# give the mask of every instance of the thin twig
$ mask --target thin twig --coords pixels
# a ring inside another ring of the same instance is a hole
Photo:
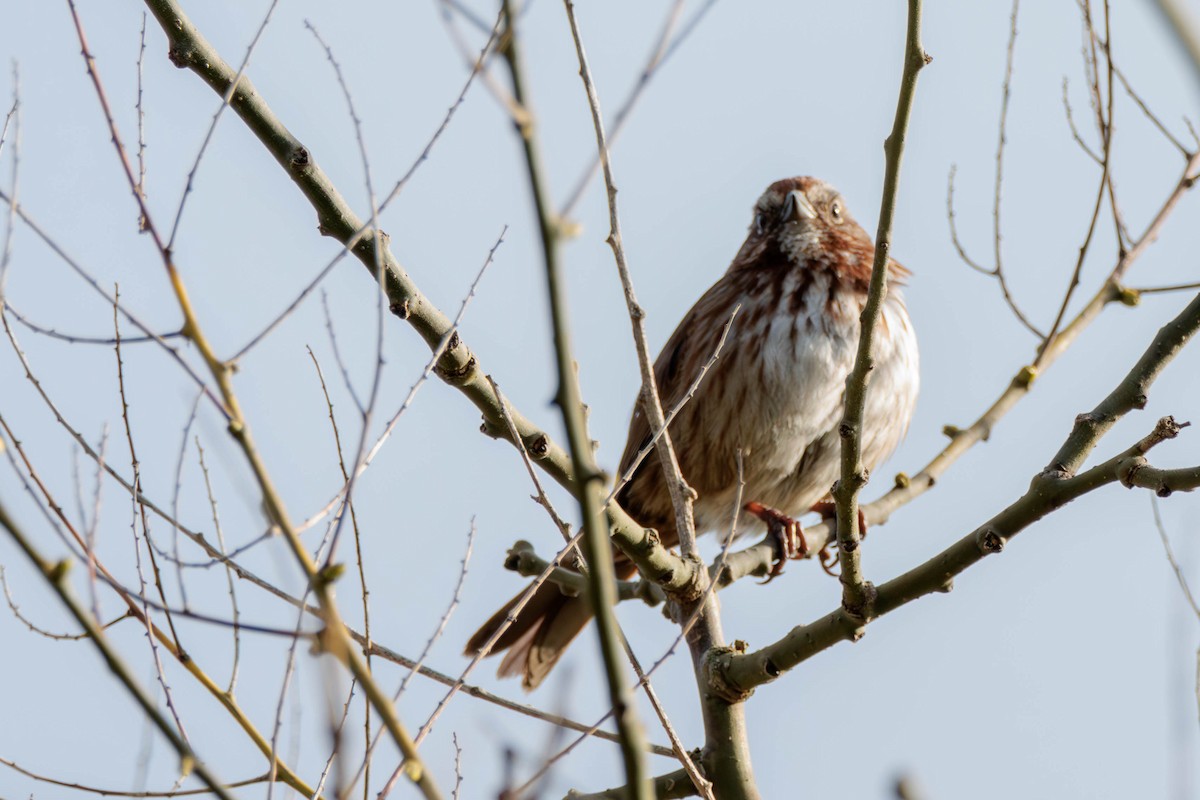
[[[305,617],[304,611],[300,610],[297,615],[293,638],[288,648],[283,677],[275,712],[270,743],[270,750],[268,770],[267,800],[272,800],[275,779],[278,766],[278,738],[280,733],[285,702],[288,695],[295,669],[297,648],[301,639],[301,634]],[[307,599],[307,591],[302,599]]]
[[[400,193],[421,165],[428,160],[434,146],[448,127],[455,113],[464,102],[469,89],[480,70],[498,35],[500,20],[499,14],[488,40],[479,54],[461,90],[436,129],[408,170],[404,173],[378,207],[379,213],[383,212]],[[281,313],[275,316],[261,332],[256,335],[233,356],[231,361],[237,362],[281,324],[351,250],[371,227],[369,222],[349,237],[343,248],[337,254]]]
[[[90,521],[85,525],[85,547],[87,558],[89,596],[93,617],[100,619],[100,605],[97,587],[96,552],[96,543],[102,505],[103,489],[103,471],[108,439],[108,424],[104,423],[98,448],[98,457],[94,479],[92,510]],[[79,452],[76,448],[75,453]]]
[[[310,21],[306,20],[304,24],[324,50],[342,91],[355,132],[356,143],[360,156],[371,215],[370,220],[374,274],[379,287],[376,306],[375,355],[370,392],[366,404],[359,404],[362,422],[358,444],[354,453],[352,474],[346,484],[341,511],[336,517],[324,568],[331,568],[335,562],[340,535],[346,518],[345,509],[351,503],[358,473],[357,465],[361,462],[369,434],[370,426],[378,400],[385,362],[383,357],[384,323],[387,306],[383,249],[383,234],[379,227],[380,209],[372,178],[372,173],[361,119],[356,110],[350,90],[340,66],[330,47]],[[329,328],[332,336],[332,321]]]
[[[12,595],[6,576],[4,566],[0,564],[0,585],[10,610],[16,619],[21,622],[32,632],[51,640],[62,641],[76,641],[87,638],[87,632],[77,634],[57,633],[44,629],[22,614],[18,605]],[[130,613],[125,613],[107,623],[100,625],[101,630],[105,630],[130,617]]]
[[[389,732],[408,762],[407,775],[428,800],[439,800],[442,796],[431,773],[426,769],[396,711],[353,648],[331,588],[332,580],[337,577],[332,570],[320,569],[306,550],[263,461],[231,383],[232,366],[218,357],[200,325],[180,273],[145,204],[135,190],[136,182],[127,154],[122,144],[75,5],[75,0],[68,1],[85,64],[99,100],[115,148],[133,196],[147,217],[147,230],[159,253],[185,322],[183,328],[203,358],[229,412],[229,432],[241,450],[253,474],[269,517],[276,524],[319,602],[326,622],[322,646],[359,680],[367,696],[387,723]],[[147,0],[160,23],[168,0]],[[190,26],[181,10],[172,20],[171,25],[177,33]],[[239,75],[233,78],[231,86],[236,88]],[[250,85],[248,81],[244,89],[249,93]]]
[[[1102,165],[1102,159],[1085,141],[1075,125],[1072,108],[1070,104],[1068,90],[1068,79],[1064,75],[1062,86],[1063,90],[1062,95],[1062,99],[1067,122],[1073,138],[1083,151],[1087,155],[1098,165]]]
[[[196,175],[222,115],[236,93],[247,68],[251,57],[265,30],[279,0],[271,0],[267,10],[247,49],[236,75],[223,95],[221,102],[214,114],[187,176],[184,189],[179,201],[166,246],[167,250],[173,250],[188,197],[192,191]],[[147,229],[147,217],[144,206],[144,195],[142,191],[142,183],[140,179],[135,183],[135,191],[141,199],[143,231]],[[142,151],[141,144],[141,116],[139,112],[139,157]]]
[[[1137,287],[1139,288],[1126,287],[1128,291],[1133,293],[1136,298],[1148,294],[1154,294],[1169,293],[1181,291],[1190,291],[1200,289],[1200,282],[1187,283],[1153,287]]]
[[[45,229],[41,227],[22,205],[16,204],[12,197],[0,190],[0,201],[8,203],[10,209],[15,209],[17,216],[78,276],[103,298],[108,306],[113,306],[116,299],[77,261],[69,255]],[[182,332],[160,335],[154,331],[136,315],[123,305],[117,304],[122,316],[146,336],[154,340],[171,357],[197,386],[203,388],[206,395],[221,414],[228,420],[229,412],[200,375],[196,371],[180,354],[178,350],[168,344],[164,337],[182,336]],[[113,345],[112,339],[95,343]],[[8,311],[9,307],[6,302],[3,307]]]
[[[668,56],[678,46],[671,39],[687,0],[674,0],[667,10],[662,25],[645,63],[628,94],[613,118],[613,124],[607,136],[608,147],[617,140],[638,101]],[[602,167],[602,157],[599,152],[590,158],[588,166],[584,169],[567,198],[558,211],[559,217],[565,219],[570,216],[591,182]],[[696,17],[701,16],[713,3],[709,2]],[[692,28],[688,28],[681,36],[682,40]]]
[[[461,601],[462,591],[464,587],[477,530],[474,516],[472,517],[458,579],[449,604],[418,658],[415,665],[411,668],[393,697],[393,702],[398,702],[414,676],[420,672],[430,652],[443,633],[451,617]],[[366,772],[373,751],[380,738],[381,730],[370,743],[357,773],[348,783],[345,792],[349,792],[357,781],[359,775]],[[401,774],[397,768],[377,795],[378,800],[383,800],[394,788]],[[437,718],[431,716],[414,737],[415,744],[419,747]],[[369,784],[369,776],[363,779]]]
[[[468,307],[475,296],[483,276],[494,261],[496,253],[508,230],[506,224],[492,246],[460,305],[457,315],[431,355],[420,375],[411,387],[396,413],[390,419],[373,446],[359,462],[355,474],[360,475],[366,470],[390,437],[402,416],[411,406],[419,390],[432,375],[436,373],[438,362],[447,351],[453,349],[459,337],[458,332]],[[341,503],[347,488],[345,482],[338,493],[322,508],[299,525],[298,530],[303,531],[315,525]]]
[[[98,575],[115,590],[131,616],[148,627],[150,633],[164,649],[224,707],[264,755],[269,754],[269,745],[231,695],[222,691],[206,674],[195,657],[178,649],[170,636],[145,615],[143,608],[154,604],[144,592],[139,595],[121,585],[97,557],[95,562]],[[0,427],[10,438],[13,446],[5,451],[25,488],[48,523],[68,544],[68,548],[72,549],[72,543],[83,547],[85,539],[74,527],[35,470],[26,452],[4,418],[0,414]],[[311,788],[290,769],[280,763],[279,779],[308,797],[316,796]],[[29,476],[28,482],[17,468],[16,457],[21,459]],[[66,538],[59,525],[70,533],[70,539]],[[139,497],[139,504],[148,505],[139,495],[131,495]],[[36,494],[29,481],[36,486]],[[259,579],[266,587],[271,585]]]
[[[930,593],[950,591],[955,577],[983,559],[1001,552],[1012,538],[1036,522],[1075,499],[1108,484],[1120,483],[1133,487],[1137,471],[1145,466],[1145,453],[1156,444],[1176,436],[1184,426],[1169,417],[1162,418],[1148,436],[1096,466],[1082,472],[1078,471],[1099,440],[1130,411],[1143,407],[1152,384],[1169,363],[1200,330],[1200,296],[1195,297],[1183,311],[1161,329],[1121,382],[1091,411],[1078,416],[1071,431],[1047,467],[1034,477],[1027,492],[999,513],[932,558],[879,586],[873,609],[875,619]],[[858,639],[863,635],[865,621],[841,607],[810,624],[798,626],[778,641],[752,653],[730,655],[721,665],[721,673],[732,685],[747,690],[772,680],[807,659],[841,641]],[[1190,470],[1193,486],[1200,485],[1200,469]]]
[[[143,96],[144,59],[146,50],[146,29],[147,15],[143,10],[142,21],[139,37],[139,48],[136,66],[137,81],[136,85],[137,95],[135,106],[137,118],[137,192],[145,201],[146,195],[145,187],[147,174],[145,155],[146,150],[145,119]],[[139,230],[144,230],[145,220],[139,213]]]
[[[1122,71],[1114,63],[1113,71],[1128,95],[1148,119],[1170,143],[1176,147],[1185,159],[1191,157],[1191,151],[1176,137],[1170,131],[1135,90]]]
[[[1155,526],[1163,546],[1165,555],[1183,594],[1185,600],[1195,616],[1200,620],[1200,606],[1192,592],[1188,582],[1175,556],[1160,513],[1158,498],[1151,492],[1150,498]]]
[[[1006,52],[1006,63],[1002,89],[1002,98],[998,132],[993,203],[993,228],[994,274],[1000,286],[1004,299],[1018,320],[1036,336],[1042,339],[1042,335],[1019,308],[1009,287],[1003,267],[1001,243],[1002,239],[1001,206],[1003,175],[1003,159],[1007,136],[1007,121],[1017,34],[1017,24],[1019,5],[1019,0],[1013,0],[1010,22],[1010,32]]]
[[[203,395],[198,393],[193,402],[184,428],[175,471],[171,510],[173,518],[179,519],[179,499],[182,488],[182,480],[184,464],[189,444],[189,435],[196,418]],[[189,607],[184,576],[179,550],[179,530],[177,525],[172,525],[172,547],[171,556],[176,569],[177,580],[182,606],[185,610]]]
[[[413,677],[419,673],[434,646],[444,632],[450,620],[461,601],[477,531],[475,519],[473,515],[470,525],[460,569],[450,602],[439,620],[438,624],[426,643],[414,666],[410,668],[397,691],[394,699],[398,702],[400,697],[408,687]],[[418,746],[422,740],[422,733],[419,732],[415,740]],[[423,726],[422,732],[432,724],[432,719]]]
[[[1107,107],[1101,105],[1098,80],[1094,85],[1097,108],[1097,124],[1102,139],[1101,177],[1089,224],[1067,287],[1053,323],[1044,338],[1044,344],[1051,342],[1057,334],[1064,319],[1071,300],[1080,283],[1083,265],[1094,235],[1101,212],[1106,191],[1111,189],[1111,157],[1114,101],[1113,94],[1113,73],[1109,37],[1109,1],[1105,0],[1105,20],[1106,32],[1103,50],[1107,67]],[[1095,38],[1090,19],[1085,9],[1085,23],[1094,43]],[[1034,362],[1035,369],[1040,365],[1040,358]],[[1120,234],[1120,225],[1116,224],[1116,229]]]
[[[12,162],[10,192],[3,244],[0,248],[0,304],[5,301],[7,273],[12,253],[19,194],[19,183],[21,140],[21,119],[20,76],[18,63],[14,61],[12,65],[13,102],[5,118],[3,127],[0,131],[0,154],[7,139],[10,123],[13,131],[12,140]]]
[[[231,605],[232,619],[233,651],[230,678],[226,692],[231,697],[234,693],[239,670],[240,652],[240,612],[233,577],[234,573],[232,567],[227,560],[224,565]],[[195,441],[199,464],[203,477],[220,554],[225,554],[227,550],[218,512],[218,507],[204,455],[204,450],[197,435]],[[175,524],[177,531],[179,526]]]
[[[968,255],[959,237],[956,224],[956,217],[954,201],[954,193],[955,179],[957,172],[957,165],[952,164],[948,173],[947,188],[947,215],[952,243],[962,261],[970,268],[985,275],[994,277],[997,273],[994,268],[989,269],[982,266]]]
[[[360,417],[365,417],[365,405],[358,396],[348,369],[337,342],[337,337],[328,304],[327,293],[322,289],[321,296],[321,304],[325,325],[334,359],[342,378],[343,384],[356,407]]]
[[[52,328],[40,325],[33,322],[12,305],[11,300],[5,299],[4,304],[5,310],[12,315],[26,328],[33,332],[73,344],[90,344],[111,347],[116,341],[111,337],[88,336],[64,333]],[[181,331],[174,331],[165,333],[142,336],[122,337],[123,346],[142,343],[163,341],[183,336]]]
[[[119,317],[116,305],[119,300],[119,288],[114,287],[114,299],[113,318],[115,339],[114,350],[116,359],[118,390],[121,406],[122,420],[129,452],[134,487],[141,486],[140,467],[134,442],[124,379],[123,360],[121,354]],[[150,541],[150,532],[144,510],[132,496],[131,526],[134,542],[135,564],[140,587],[138,595],[146,604],[146,582],[141,563],[141,549],[137,531],[139,517],[142,523],[142,536],[147,544],[147,553],[154,572],[154,582],[164,607],[166,603],[165,591]],[[143,604],[143,619],[158,681],[163,691],[166,705],[173,717],[183,740],[188,743],[188,737],[174,699],[150,625],[150,609]],[[171,614],[167,612],[165,616],[177,651],[183,651]]]
[[[1009,286],[1003,265],[1002,254],[1001,202],[1002,196],[1004,152],[1007,141],[1007,124],[1017,32],[1019,0],[1014,0],[1010,17],[1010,29],[1006,52],[1006,64],[1002,87],[1002,97],[998,129],[998,141],[995,159],[995,176],[993,192],[993,266],[987,269],[970,257],[958,236],[953,200],[956,165],[951,167],[948,177],[947,200],[947,215],[953,245],[962,261],[974,270],[996,279],[1004,300],[1018,321],[1028,330],[1040,339],[1044,338],[1039,329],[1034,326],[1019,306]]]
[[[695,394],[707,373],[720,357],[733,322],[741,308],[740,304],[734,308],[724,326],[713,352],[701,367],[683,395],[667,413],[663,427],[655,429],[649,441],[638,451],[627,470],[617,480],[605,500],[605,508],[611,505],[620,491],[632,478],[643,461],[654,448],[659,440],[679,413]]]
[[[888,288],[892,228],[903,152],[919,73],[932,59],[924,51],[920,38],[921,0],[909,0],[904,63],[893,127],[885,142],[886,166],[872,272],[866,303],[861,316],[861,329],[854,366],[846,380],[845,409],[839,431],[841,438],[840,476],[832,491],[837,511],[837,535],[841,565],[842,605],[849,615],[866,620],[871,617],[875,589],[864,577],[861,566],[858,494],[868,479],[862,459],[863,422],[869,374],[874,365],[872,346],[874,334],[882,314]],[[997,271],[1000,271],[998,231],[997,227]],[[1006,75],[1004,108],[1007,108],[1008,80]],[[1014,0],[1013,31],[1015,37],[1016,0]],[[1004,128],[1002,111],[1001,142]],[[997,226],[999,193],[997,188]]]
[[[571,538],[570,526],[558,513],[545,491],[535,469],[527,448],[510,413],[508,401],[493,378],[489,375],[487,379],[499,402],[502,416],[510,437],[516,446],[536,491],[533,499],[546,510],[552,521],[563,537],[568,540]],[[582,562],[582,554],[575,550],[577,557]]]
[[[93,786],[85,784],[57,779],[31,771],[8,759],[0,757],[1,764],[33,780],[55,786],[72,789],[91,794],[102,796],[137,798],[169,798],[209,794],[212,790],[208,788],[200,788],[185,790],[174,787],[168,790],[152,791],[135,791]],[[265,775],[226,784],[227,789],[241,788],[265,782],[267,777]]]
[[[110,644],[97,622],[75,598],[66,580],[69,561],[50,562],[40,554],[20,527],[10,518],[6,509],[0,503],[0,527],[6,529],[13,540],[32,562],[72,615],[88,634],[88,638],[101,653],[109,668],[141,707],[143,713],[153,721],[181,758],[181,773],[194,772],[220,800],[233,800],[223,781],[216,777],[196,755],[190,746],[176,731],[173,725],[159,711],[153,698],[145,691],[116,651]]]
[[[361,537],[356,506],[349,502],[348,507],[353,530],[364,621],[364,634],[366,638],[364,653],[368,669],[372,667],[371,663],[370,646],[371,641],[369,591],[366,579]],[[343,451],[335,412],[319,362],[311,348],[307,348],[317,374],[325,401],[333,435],[339,468],[344,483],[349,484],[349,475]],[[369,704],[364,704],[364,747],[371,746],[371,708]],[[368,762],[365,766],[366,784],[370,782],[370,766]],[[322,299],[324,305],[324,292]]]
[[[563,0],[573,39],[596,138],[598,157],[602,165],[608,205],[610,230],[607,241],[613,252],[629,315],[642,382],[641,405],[651,429],[662,432],[657,451],[672,502],[681,551],[685,558],[697,555],[693,502],[697,495],[682,474],[664,415],[644,326],[644,312],[637,300],[624,250],[616,201],[617,193],[599,101],[571,0]],[[718,608],[708,591],[707,571],[697,570],[695,574],[699,579],[689,592],[701,594],[698,599],[680,603],[681,610],[689,615],[701,609],[698,619],[699,635],[689,638],[694,666],[699,674],[710,648],[725,646]],[[620,641],[678,757],[698,791],[711,800],[712,789],[683,746],[626,638],[621,634]],[[711,711],[705,715],[707,740],[710,745],[721,739],[725,747],[748,752],[744,717],[729,706],[719,721]],[[634,782],[634,772],[627,761],[628,778]],[[640,751],[640,742],[631,741],[629,747]],[[745,771],[749,775],[749,764],[744,764]],[[618,714],[618,726],[623,725]]]

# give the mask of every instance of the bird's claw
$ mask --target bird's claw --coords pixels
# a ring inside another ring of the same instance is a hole
[[[834,567],[839,563],[840,556],[831,550],[828,540],[818,552],[818,558],[824,572],[831,577],[840,578],[840,573],[834,571]]]
[[[744,510],[765,522],[768,528],[768,534],[774,539],[776,546],[776,558],[764,583],[769,583],[782,573],[784,564],[788,560],[806,558],[809,554],[808,546],[799,522],[779,510],[752,501],[745,504]]]

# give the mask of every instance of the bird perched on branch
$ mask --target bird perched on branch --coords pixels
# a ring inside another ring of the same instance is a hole
[[[743,452],[745,500],[737,535],[767,528],[780,535],[779,568],[785,559],[807,554],[795,520],[828,495],[839,474],[841,439],[837,430],[843,413],[845,383],[854,363],[875,252],[871,237],[850,215],[840,194],[818,178],[799,177],[775,182],[758,198],[747,238],[725,273],[686,314],[655,362],[655,374],[664,409],[677,404],[716,349],[725,324],[733,320],[718,361],[668,427],[683,475],[698,494],[694,507],[697,532],[729,530],[737,491],[736,453]],[[861,443],[863,464],[871,470],[893,451],[907,430],[918,389],[918,347],[900,289],[910,272],[889,258],[888,291],[873,343],[874,366],[867,395]],[[520,675],[526,690],[539,685],[592,615],[587,599],[567,596],[550,582],[541,585],[495,643],[491,652],[507,651],[498,670],[501,676]],[[658,458],[646,457],[616,497],[620,505],[643,526],[656,529],[665,547],[679,542],[671,499]],[[644,413],[635,406],[619,473],[624,474],[653,437]],[[505,623],[520,594],[492,616],[467,643],[467,654],[478,652]],[[617,577],[630,578],[636,568],[622,552],[614,551]]]

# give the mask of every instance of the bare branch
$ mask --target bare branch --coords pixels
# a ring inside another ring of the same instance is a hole
[[[154,699],[145,691],[116,651],[112,647],[98,623],[76,599],[70,589],[66,579],[69,568],[68,561],[51,562],[44,558],[0,502],[0,525],[32,562],[72,615],[88,634],[88,638],[98,650],[112,672],[141,707],[147,718],[153,721],[181,758],[180,773],[194,772],[220,800],[234,800],[226,788],[226,784],[214,775],[158,709]]]
[[[6,217],[3,244],[0,248],[0,304],[4,304],[7,273],[11,258],[19,194],[19,175],[21,143],[21,120],[20,75],[16,61],[12,64],[13,78],[13,102],[5,117],[3,126],[0,130],[0,154],[8,138],[10,123],[12,127],[12,162],[10,193]]]
[[[103,796],[138,798],[169,798],[207,794],[213,790],[206,788],[184,790],[174,787],[168,790],[152,791],[136,791],[97,787],[80,783],[61,780],[33,772],[8,759],[0,757],[0,763],[21,774],[38,782]],[[264,775],[227,784],[226,788],[230,789],[241,788],[265,782],[268,778]]]
[[[1097,124],[1100,131],[1102,143],[1100,187],[1097,192],[1088,228],[1067,288],[1053,323],[1044,338],[1044,343],[1049,343],[1057,335],[1075,291],[1079,286],[1083,265],[1098,223],[1106,190],[1111,191],[1111,157],[1114,103],[1113,92],[1113,67],[1111,58],[1109,24],[1109,2],[1105,0],[1105,35],[1103,48],[1107,70],[1106,108],[1100,105],[1098,81],[1095,85]],[[1094,43],[1095,36],[1090,17],[1085,10],[1085,23]],[[1121,231],[1119,216],[1115,227],[1119,236]]]
[[[588,566],[588,598],[596,621],[609,699],[615,711],[630,800],[651,800],[644,760],[645,735],[620,663],[619,633],[613,611],[615,599],[614,574],[608,523],[603,514],[603,475],[596,465],[586,422],[571,342],[566,298],[560,268],[559,247],[561,239],[560,221],[552,210],[532,115],[525,125],[518,127],[541,235],[542,253],[549,296],[558,382],[556,398],[569,442],[574,492],[579,502],[583,531],[583,550]],[[504,0],[505,38],[502,52],[509,67],[514,98],[527,115],[530,108],[525,89],[527,79],[515,27],[514,14],[510,0]]]
[[[1200,606],[1190,588],[1187,580],[1175,556],[1160,513],[1158,500],[1155,495],[1151,495],[1150,500],[1155,526],[1161,540],[1167,560],[1175,576],[1186,601],[1195,616],[1200,620]]]
[[[837,511],[837,535],[841,564],[842,606],[849,615],[869,620],[875,590],[862,574],[861,562],[858,494],[868,479],[861,455],[865,406],[869,375],[874,366],[872,347],[875,328],[879,324],[887,291],[892,229],[902,159],[919,71],[933,59],[922,48],[920,27],[922,10],[921,0],[909,0],[904,63],[893,127],[885,142],[886,167],[875,246],[874,260],[867,298],[861,317],[861,329],[854,366],[846,380],[844,415],[839,426],[841,441],[840,477],[832,489]],[[1000,266],[997,244],[997,272]],[[1006,78],[1005,107],[1007,103],[1007,82]]]
[[[312,162],[307,149],[284,127],[246,77],[241,81],[246,94],[238,93],[231,100],[231,107],[301,188],[317,212],[321,231],[345,243],[373,274],[374,249],[355,244],[367,227],[347,204],[318,165]],[[216,91],[223,94],[235,74],[190,22],[177,0],[145,0],[169,39],[178,64],[194,71]],[[694,565],[671,554],[620,508],[612,504],[607,509],[612,534],[644,573],[662,579],[665,590],[673,590],[689,584]],[[503,438],[507,435],[497,402],[484,377],[486,373],[474,352],[460,339],[450,338],[437,362],[436,373],[463,394],[484,413],[484,433]],[[409,323],[433,351],[452,333],[450,320],[422,294],[388,248],[384,250],[387,291],[392,312]],[[569,491],[575,484],[569,455],[546,434],[513,408],[512,415],[525,442],[540,441],[545,448],[537,463]]]
[[[1077,498],[1106,485],[1119,482],[1129,485],[1147,451],[1160,442],[1174,437],[1183,426],[1169,417],[1161,419],[1149,435],[1101,464],[1079,474],[1075,471],[1103,434],[1127,411],[1143,407],[1148,387],[1200,327],[1200,295],[1173,320],[1164,326],[1116,389],[1091,412],[1078,417],[1074,428],[1050,466],[1034,477],[1029,490],[1008,507],[934,557],[878,587],[873,619],[930,593],[950,591],[954,577],[986,557],[1001,552],[1009,540],[1030,525]],[[725,655],[718,668],[733,686],[746,690],[770,681],[839,641],[860,639],[869,620],[851,614],[843,607],[810,624],[798,626],[778,641],[753,653]],[[1200,468],[1193,471],[1200,481]]]
[[[229,561],[225,560],[224,564],[232,612],[233,653],[229,684],[226,693],[232,697],[235,690],[238,674],[240,655],[240,612],[233,577],[234,571]],[[195,440],[199,464],[203,477],[220,554],[223,556],[227,551],[214,493],[209,473],[204,457],[204,451],[197,436]],[[179,524],[174,523],[175,530],[180,530]],[[190,534],[189,530],[184,534]]]

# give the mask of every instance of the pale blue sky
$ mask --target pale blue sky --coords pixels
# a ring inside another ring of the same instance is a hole
[[[927,598],[875,623],[858,645],[840,645],[758,692],[747,709],[763,797],[885,798],[894,774],[912,771],[932,798],[1183,797],[1198,790],[1194,654],[1200,635],[1163,556],[1145,493],[1109,487],[1057,513],[960,578],[952,595]],[[780,176],[815,174],[841,189],[855,215],[874,232],[900,63],[904,3],[722,2],[716,4],[649,87],[614,152],[625,243],[654,349],[736,252],[761,189]],[[914,473],[943,446],[942,425],[971,423],[1032,356],[1034,342],[1005,309],[996,286],[958,261],[944,213],[947,170],[958,164],[958,229],[977,260],[990,261],[994,153],[1009,3],[928,4],[923,39],[935,62],[920,77],[899,195],[893,254],[915,272],[906,296],[922,346],[922,394],[908,439],[865,493],[874,498],[898,469]],[[430,382],[358,488],[376,640],[416,656],[448,603],[472,516],[479,530],[463,599],[429,665],[457,675],[462,643],[486,615],[524,583],[500,567],[504,551],[519,537],[549,552],[557,540],[512,449],[478,435],[478,413],[454,389]],[[558,432],[544,288],[519,146],[503,111],[477,83],[432,154],[382,220],[397,254],[426,295],[451,316],[504,225],[509,232],[463,323],[463,336],[516,406]],[[419,153],[467,77],[433,3],[282,1],[248,71],[262,94],[362,215],[369,212],[354,132],[330,66],[302,22],[310,19],[337,53],[362,119],[376,186],[390,186]],[[124,302],[163,331],[179,316],[119,172],[64,3],[8,3],[0,13],[0,60],[19,62],[23,105],[20,196],[27,211],[106,286],[119,281]],[[1081,63],[1077,5],[1063,0],[1022,7],[1006,161],[1004,254],[1014,293],[1042,327],[1052,319],[1086,227],[1099,171],[1072,141],[1061,107],[1064,75],[1083,135],[1094,142]],[[233,353],[338,251],[287,178],[231,113],[222,120],[186,212],[175,255],[219,352]],[[1007,419],[928,494],[873,531],[863,553],[868,577],[884,581],[935,553],[1017,498],[1066,436],[1073,418],[1109,392],[1187,294],[1171,294],[1108,310]],[[0,611],[0,756],[59,778],[130,789],[144,732],[136,710],[87,644],[48,642]],[[316,296],[245,361],[235,383],[278,483],[296,518],[320,508],[339,485],[328,425],[306,344],[320,357],[345,432],[353,431],[352,403],[338,376]],[[616,466],[638,379],[598,181],[576,209],[583,233],[565,248],[580,375],[602,466]],[[595,149],[563,8],[541,0],[525,16],[523,34],[552,193],[561,202]],[[166,226],[218,99],[195,76],[169,65],[161,32],[149,21],[146,78],[149,203]],[[454,701],[422,749],[443,786],[453,785],[451,731],[464,747],[464,798],[496,795],[506,746],[516,747],[519,779],[541,759],[553,729],[466,697]],[[169,502],[192,386],[158,349],[126,348],[127,389],[148,494]],[[17,328],[34,367],[67,416],[94,442],[107,422],[110,459],[127,469],[111,349],[48,340]],[[1116,63],[1177,136],[1191,142],[1181,116],[1197,117],[1196,84],[1148,3],[1113,3]],[[6,287],[12,304],[41,323],[71,332],[108,335],[112,310],[21,226]],[[765,588],[746,581],[722,595],[726,635],[761,646],[836,606],[838,585],[804,562]],[[580,23],[608,117],[633,83],[669,3],[579,3]],[[1114,173],[1128,227],[1137,235],[1180,175],[1183,161],[1123,94],[1117,98]],[[71,443],[31,390],[7,344],[0,349],[0,410],[62,499],[72,498]],[[82,3],[81,12],[124,137],[132,142],[139,5]],[[195,748],[228,781],[261,774],[264,761],[215,703],[172,663],[167,670]],[[360,265],[343,263],[323,285],[358,392],[368,388],[375,340],[371,287]],[[212,412],[198,418],[230,541],[243,544],[262,529],[250,477]],[[1144,412],[1131,415],[1099,447],[1097,457],[1125,448],[1165,414],[1199,422],[1200,352],[1192,349],[1163,374]],[[1189,195],[1128,281],[1143,287],[1197,280],[1198,201]],[[532,703],[591,722],[605,705],[590,630]],[[261,729],[271,728],[286,653],[279,639],[246,638],[238,696]],[[184,8],[229,62],[239,62],[268,2],[189,1]],[[298,693],[297,764],[314,781],[326,751],[321,664],[302,654]],[[428,352],[407,327],[388,319],[381,413],[390,416],[422,369]],[[588,742],[554,772],[546,797],[619,784],[619,755],[610,743]],[[55,601],[6,538],[0,556],[21,611],[53,630],[69,628]],[[679,655],[655,683],[686,745],[702,743],[690,663]],[[110,567],[133,582],[127,498],[110,482],[98,538]],[[1194,583],[1200,583],[1197,499],[1182,494],[1162,502],[1163,516]],[[675,634],[657,611],[627,603],[619,617],[643,662],[655,661]],[[220,683],[228,678],[228,631],[188,622],[184,640]],[[0,493],[49,556],[65,552],[5,465]],[[281,542],[248,553],[247,565],[295,592],[301,583]],[[228,614],[223,573],[189,572],[188,599],[198,609]],[[296,621],[287,606],[239,586],[246,620],[286,628]],[[1087,298],[1113,263],[1113,234],[1105,216],[1079,294]],[[193,448],[179,514],[212,534]],[[416,729],[443,691],[417,677],[399,709]],[[154,678],[143,635],[123,622],[112,636],[148,683]],[[1163,467],[1200,462],[1194,428],[1152,454]],[[0,766],[0,798],[63,796]],[[175,760],[156,738],[148,786],[170,786]],[[517,685],[495,681],[488,663],[471,680],[518,699]],[[356,623],[361,613],[349,576],[341,589],[342,610]],[[381,664],[383,685],[396,687],[404,671]],[[0,73],[0,106],[10,104],[12,79]],[[6,150],[0,180],[7,191],[12,167]],[[560,511],[574,519],[574,506],[555,491]],[[375,778],[395,763],[387,747]],[[655,774],[674,765],[652,757]]]

